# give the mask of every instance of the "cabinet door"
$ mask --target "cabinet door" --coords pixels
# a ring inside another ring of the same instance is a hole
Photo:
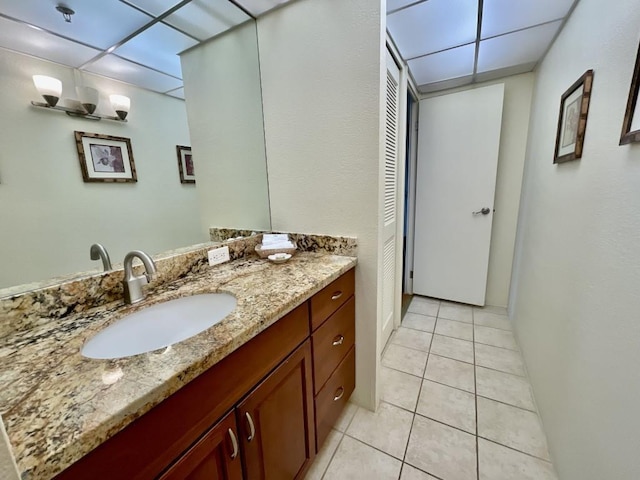
[[[195,444],[185,453],[163,474],[158,478],[162,480],[243,480],[241,458],[234,412],[232,411],[212,428]]]
[[[310,340],[309,339],[296,350],[240,403],[236,409],[237,419],[242,438],[243,459],[246,478],[253,480],[289,480],[303,477],[315,455],[314,440],[314,423]]]

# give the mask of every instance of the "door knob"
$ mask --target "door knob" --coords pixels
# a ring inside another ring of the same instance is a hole
[[[488,215],[490,212],[491,211],[490,208],[486,207],[485,207],[478,211],[472,212],[473,215],[480,215],[480,214],[484,215]]]

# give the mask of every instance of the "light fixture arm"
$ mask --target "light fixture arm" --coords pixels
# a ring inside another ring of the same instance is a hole
[[[81,117],[86,119],[98,121],[103,119],[115,121],[120,122],[127,122],[127,119],[121,119],[117,116],[110,116],[98,114],[89,114],[82,110],[78,110],[66,107],[60,106],[50,106],[48,103],[31,101],[31,105],[35,107],[41,108],[45,108],[51,110],[62,111],[66,113],[67,115],[75,117]]]

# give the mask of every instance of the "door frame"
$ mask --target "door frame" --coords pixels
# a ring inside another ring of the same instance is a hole
[[[416,183],[417,175],[417,162],[418,132],[419,125],[418,121],[421,95],[419,94],[412,76],[409,76],[408,83],[407,94],[411,96],[414,102],[407,127],[407,140],[408,150],[406,154],[405,166],[408,170],[406,177],[408,183],[405,186],[407,203],[405,206],[405,213],[404,218],[407,223],[406,228],[405,248],[403,261],[404,283],[403,294],[413,295],[413,273],[415,238]]]

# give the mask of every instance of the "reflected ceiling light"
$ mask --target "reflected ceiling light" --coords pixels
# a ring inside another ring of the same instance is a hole
[[[122,95],[110,95],[110,101],[113,108],[120,119],[124,121],[130,109],[130,98]]]
[[[33,75],[33,81],[38,91],[42,96],[50,107],[54,107],[60,98],[62,90],[62,84],[60,80],[52,77],[41,75]]]
[[[61,13],[66,23],[71,23],[71,16],[75,14],[75,11],[68,7],[62,4],[60,4],[56,6],[56,10]]]

